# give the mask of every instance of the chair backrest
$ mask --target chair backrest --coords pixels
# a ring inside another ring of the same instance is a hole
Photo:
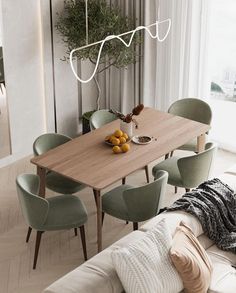
[[[40,136],[34,141],[33,146],[33,151],[35,156],[40,155],[44,153],[49,150],[54,148],[71,140],[71,138],[67,136],[61,134],[53,133],[47,133]]]
[[[159,208],[159,203],[161,199],[165,194],[166,184],[167,186],[168,173],[165,171],[158,171],[156,175],[155,181],[140,187],[137,187],[128,189],[123,192],[123,197],[127,207],[130,221],[139,222],[147,220],[157,215]]]
[[[187,188],[192,188],[197,186],[209,178],[209,176],[212,164],[213,158],[217,148],[215,144],[210,142],[206,144],[205,151],[195,155],[178,159],[177,164],[180,172],[184,187]]]
[[[22,174],[17,176],[16,183],[18,196],[23,215],[28,225],[37,230],[41,228],[44,223],[48,214],[49,204],[47,200],[43,198],[38,196],[40,181],[39,176],[32,174]]]
[[[212,117],[212,112],[210,107],[207,103],[202,100],[195,98],[186,98],[175,101],[170,107],[169,106],[168,112],[174,115],[180,116],[189,119],[206,124],[210,125]]]
[[[103,110],[99,110],[93,113],[91,117],[90,118],[90,129],[92,130],[97,129],[108,123],[113,121],[117,119],[116,115],[113,115],[115,114],[109,112],[108,110],[104,109]]]

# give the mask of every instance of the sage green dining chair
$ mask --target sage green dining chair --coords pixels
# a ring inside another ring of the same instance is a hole
[[[165,160],[153,167],[152,172],[155,179],[159,171],[163,170],[167,171],[169,175],[168,178],[168,184],[172,185],[176,187],[181,187],[185,188],[187,192],[192,188],[196,187],[200,184],[206,180],[208,180],[211,168],[215,153],[217,148],[215,144],[211,142],[208,142],[205,147],[205,150],[202,152],[191,156],[178,158],[174,156],[169,158]]]
[[[112,113],[109,112],[109,110],[103,109],[95,112],[94,112],[90,118],[90,129],[93,130],[97,129],[108,123],[109,123],[117,119],[117,116]],[[145,166],[144,168],[146,176],[147,181],[149,184],[149,173],[148,166]],[[122,180],[122,184],[125,184],[126,180],[126,178],[123,178]]]
[[[77,192],[81,190],[85,187],[84,185],[67,178],[54,172],[50,171],[48,171],[46,175],[46,187],[49,189],[58,193],[65,194],[72,194]],[[67,136],[61,134],[55,133],[47,133],[42,135],[41,135],[34,141],[33,146],[33,151],[35,156],[41,155],[42,154],[71,140],[71,138]]]
[[[199,122],[210,125],[211,123],[212,118],[212,114],[211,107],[204,101],[200,99],[194,98],[186,98],[178,100],[171,105],[168,110],[168,113],[179,116]],[[177,149],[184,150],[192,151],[196,153],[197,153],[197,138],[196,138],[181,146]],[[168,157],[167,155],[166,158]]]
[[[139,187],[135,187],[130,185],[122,185],[117,187],[106,193],[102,197],[102,203],[103,219],[105,214],[105,213],[122,220],[129,221],[133,222],[133,229],[136,230],[138,229],[138,223],[150,219],[158,214],[159,208],[159,204],[164,196],[167,183],[168,173],[164,171],[158,171],[156,175],[155,181]]]
[[[103,109],[101,110],[95,111],[90,118],[89,125],[90,123],[90,129],[92,130],[97,129],[108,123],[109,123],[117,119],[116,115],[113,115],[115,114],[109,112],[109,110]]]
[[[39,196],[39,192],[40,180],[38,175],[32,174],[22,174],[17,176],[16,183],[18,196],[22,212],[26,222],[30,228],[29,233],[34,229],[37,231],[33,267],[34,270],[36,267],[41,238],[43,232],[48,231],[64,230],[79,227],[84,255],[84,259],[87,260],[87,256],[85,234],[84,225],[87,220],[87,212],[85,207],[79,198],[73,195],[62,195],[56,196],[46,199]]]
[[[73,194],[81,190],[86,186],[65,177],[52,171],[47,171],[46,176],[46,187],[51,190],[58,193],[63,194]],[[70,141],[72,139],[69,137],[61,134],[55,133],[48,133],[41,135],[34,141],[33,146],[33,151],[35,156],[41,155],[42,154],[50,150]],[[74,229],[75,236],[77,236],[77,228]]]

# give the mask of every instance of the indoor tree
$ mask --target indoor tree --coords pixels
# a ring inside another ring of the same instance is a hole
[[[135,29],[135,19],[127,16],[123,16],[119,7],[109,4],[104,0],[88,0],[87,10],[88,16],[87,20],[88,26],[88,39],[86,39],[86,5],[84,0],[64,0],[64,9],[58,16],[56,27],[62,36],[62,40],[66,44],[67,50],[63,60],[68,60],[71,50],[86,45],[87,43],[91,43],[99,41],[110,35],[116,35]],[[100,107],[100,87],[97,79],[97,75],[113,66],[117,68],[125,68],[130,64],[134,64],[138,58],[136,50],[137,45],[141,43],[142,39],[139,32],[136,34],[130,47],[126,47],[122,42],[116,39],[106,42],[103,48],[97,72],[94,78],[98,90],[97,105],[97,111]],[[97,58],[100,45],[97,45],[75,52],[74,57],[80,60],[89,60],[95,65]],[[129,41],[131,34],[123,36],[123,39],[127,42]]]

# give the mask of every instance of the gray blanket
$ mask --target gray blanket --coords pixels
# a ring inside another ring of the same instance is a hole
[[[201,223],[205,234],[222,250],[236,252],[236,196],[231,188],[220,180],[216,178],[205,182],[200,185],[195,189],[183,195],[183,197],[174,202],[166,211],[183,210],[197,217]]]

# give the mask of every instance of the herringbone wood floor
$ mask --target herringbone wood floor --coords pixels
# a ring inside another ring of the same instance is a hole
[[[54,281],[75,268],[83,262],[83,258],[80,237],[75,237],[73,231],[48,232],[43,234],[39,255],[37,270],[32,270],[32,264],[34,249],[35,233],[32,233],[31,238],[28,244],[25,243],[25,239],[27,227],[21,214],[16,193],[15,183],[15,179],[18,174],[23,173],[35,172],[35,168],[29,162],[29,157],[0,170],[0,293],[14,292],[21,293],[35,293],[40,292],[46,287]],[[96,219],[94,198],[91,189],[87,188],[77,195],[85,202],[89,215],[89,219],[86,225],[86,236],[87,240],[88,256],[91,257],[96,253]],[[132,224],[127,225],[122,221],[106,216],[105,218],[103,232],[104,237],[103,242],[103,247],[106,247],[131,231],[132,231]],[[219,174],[232,165],[236,163],[236,155],[222,151],[218,151],[214,171],[214,175]],[[145,183],[145,175],[143,170],[140,170],[128,177],[128,183],[139,185]],[[180,188],[175,196],[173,187],[168,186],[165,205],[167,205],[183,194],[184,190]],[[53,194],[48,191],[47,196]],[[151,173],[151,165],[149,168]]]

